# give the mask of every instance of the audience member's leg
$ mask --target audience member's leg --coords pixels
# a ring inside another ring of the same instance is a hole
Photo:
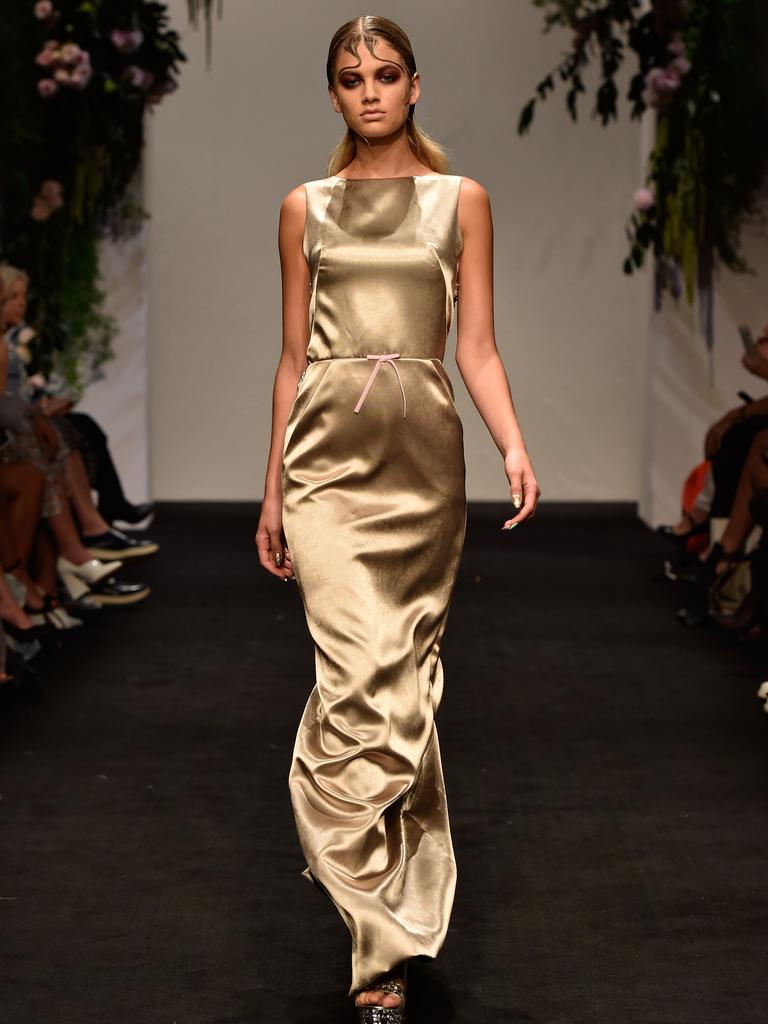
[[[86,535],[99,535],[109,530],[109,525],[101,515],[93,503],[91,492],[91,486],[81,454],[77,451],[72,451],[67,457],[67,472],[71,495],[71,501],[78,519],[82,533]]]
[[[0,463],[0,489],[9,499],[9,515],[18,554],[23,563],[28,566],[35,537],[40,524],[45,484],[45,480],[41,472],[34,466],[28,463],[16,463],[6,464]]]
[[[90,450],[85,462],[91,485],[98,493],[98,510],[107,522],[112,522],[116,519],[126,518],[132,521],[136,508],[126,497],[118,474],[108,447],[108,438],[95,421],[87,414],[75,412],[67,414],[64,418],[72,423],[86,441]]]
[[[29,617],[17,600],[3,574],[0,572],[0,618],[6,622],[24,630],[32,628],[33,624]]]
[[[61,504],[59,513],[48,517],[46,521],[55,539],[59,554],[64,558],[76,565],[81,565],[91,560],[92,556],[82,543],[72,513],[69,501],[64,499]]]
[[[733,503],[745,463],[756,435],[768,427],[768,417],[755,417],[733,425],[724,435],[718,452],[711,461],[715,488],[710,513],[713,518],[725,518],[730,516]]]
[[[750,506],[751,500],[756,491],[768,487],[768,467],[764,458],[764,453],[768,447],[768,430],[763,430],[754,436],[742,471],[737,485],[728,522],[720,541],[724,553],[729,554],[742,550],[755,526],[755,522]],[[718,573],[725,571],[728,563],[722,562],[715,567]],[[709,552],[705,552],[700,556],[703,560]]]
[[[36,539],[34,555],[34,575],[39,584],[46,593],[52,596],[56,594],[57,582],[57,549],[51,534],[46,530],[40,530]]]

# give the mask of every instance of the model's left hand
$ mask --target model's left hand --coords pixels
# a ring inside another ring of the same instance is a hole
[[[510,492],[513,502],[519,509],[518,513],[512,518],[505,521],[501,529],[511,529],[514,525],[527,519],[534,515],[541,492],[535,476],[527,452],[509,452],[504,461],[504,467],[510,486]],[[518,495],[518,502],[514,501]]]

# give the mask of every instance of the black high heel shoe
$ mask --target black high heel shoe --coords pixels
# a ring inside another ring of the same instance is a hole
[[[706,560],[696,559],[692,565],[683,566],[675,570],[675,579],[701,586],[710,586],[720,579],[736,565],[749,557],[743,551],[725,552],[720,542],[716,542],[712,546]],[[728,566],[724,573],[717,574],[716,568],[719,562],[725,562]]]
[[[689,513],[684,512],[683,517],[689,523],[690,528],[682,533],[675,530],[673,525],[666,524],[657,526],[655,532],[659,535],[678,544],[686,544],[688,540],[709,533],[709,520],[698,523],[693,520]]]
[[[29,643],[33,641],[40,641],[49,636],[53,633],[53,626],[46,622],[35,624],[28,628],[23,628],[4,619],[2,621],[4,633],[18,643],[22,644]]]

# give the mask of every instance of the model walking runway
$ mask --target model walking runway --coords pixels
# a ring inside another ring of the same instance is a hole
[[[442,359],[452,316],[457,261],[461,242],[456,213],[461,177],[427,174],[400,178],[355,180],[336,177],[308,182],[305,251],[312,272],[311,329],[307,367],[287,424],[283,467],[284,528],[316,653],[317,678],[299,727],[290,776],[291,797],[309,876],[329,894],[351,931],[353,957],[351,993],[402,960],[420,954],[436,956],[447,931],[456,874],[435,718],[444,685],[439,649],[463,545],[466,514],[462,428]]]

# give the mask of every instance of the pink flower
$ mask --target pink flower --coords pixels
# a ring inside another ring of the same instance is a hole
[[[686,57],[681,55],[674,58],[668,65],[669,69],[681,76],[686,75],[690,70],[692,66],[690,60]]]
[[[680,74],[669,68],[653,68],[649,74],[648,79],[652,84],[656,91],[662,94],[668,94],[676,92],[680,87],[681,83]]]
[[[147,70],[135,65],[130,65],[125,72],[125,76],[131,85],[142,90],[147,90],[154,84],[154,75]]]
[[[86,88],[92,76],[92,72],[90,67],[80,66],[72,70],[70,78],[70,83],[72,87],[78,90],[82,90]]]
[[[643,100],[647,106],[657,109],[668,104],[670,100],[679,89],[681,85],[681,79],[678,73],[668,68],[653,67],[646,78],[646,86],[642,95]]]
[[[655,206],[655,197],[651,190],[644,187],[635,191],[633,198],[635,208],[639,211],[645,212]]]
[[[35,63],[42,67],[48,67],[56,61],[57,57],[55,49],[49,48],[43,50],[35,57]]]
[[[62,46],[60,53],[60,60],[66,65],[73,66],[79,62],[83,52],[77,44],[73,43],[67,43]]]
[[[44,98],[48,98],[58,91],[58,85],[52,78],[43,78],[37,82],[37,87],[39,95]]]
[[[51,0],[39,0],[34,6],[34,16],[40,20],[44,20],[49,17],[53,12],[53,5]]]
[[[141,30],[127,30],[117,29],[112,31],[110,38],[114,46],[122,53],[126,54],[134,52],[142,45],[144,37]]]
[[[63,68],[57,68],[53,74],[53,79],[60,84],[68,84],[70,80],[70,72]]]

